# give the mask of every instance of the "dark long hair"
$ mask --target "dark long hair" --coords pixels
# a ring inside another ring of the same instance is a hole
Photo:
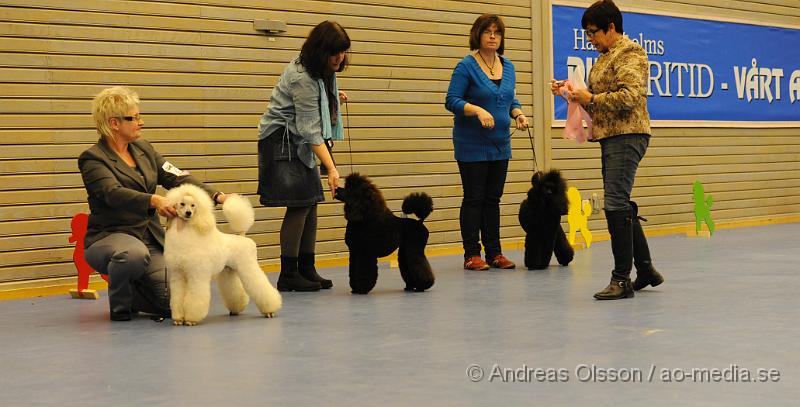
[[[302,46],[300,54],[300,62],[313,78],[322,78],[329,76],[328,67],[328,58],[340,52],[349,50],[351,43],[349,37],[343,27],[337,23],[332,21],[324,21],[313,28]],[[343,71],[348,63],[347,54],[337,72]]]

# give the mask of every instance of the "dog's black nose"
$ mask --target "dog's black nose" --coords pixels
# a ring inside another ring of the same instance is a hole
[[[186,218],[190,218],[192,216],[192,212],[191,211],[187,211],[186,210],[185,215]]]

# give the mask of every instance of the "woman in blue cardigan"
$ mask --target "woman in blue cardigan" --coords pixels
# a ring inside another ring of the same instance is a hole
[[[517,129],[527,129],[528,122],[515,95],[515,72],[513,64],[507,59],[503,58],[505,25],[498,15],[484,14],[476,19],[470,31],[470,50],[475,52],[468,55],[457,64],[451,77],[445,105],[454,115],[453,142],[462,182],[463,198],[460,213],[460,225],[465,256],[464,268],[468,270],[486,270],[492,268],[513,269],[516,265],[502,254],[499,231],[500,221],[499,203],[503,192],[511,152],[509,128],[513,119]],[[483,244],[487,261],[481,259],[481,240]]]

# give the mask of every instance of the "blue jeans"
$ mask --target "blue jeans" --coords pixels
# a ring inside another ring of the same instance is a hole
[[[608,138],[600,140],[602,164],[602,173],[604,192],[604,210],[609,211],[630,211],[630,197],[638,165],[644,156],[649,144],[650,136],[645,134],[628,134]]]
[[[481,250],[480,240],[482,241],[487,259],[490,259],[498,254],[502,254],[500,242],[500,210],[499,205],[504,189],[508,166],[508,160],[493,161],[467,162],[458,161],[458,166],[462,182],[463,198],[460,213],[460,225],[465,257],[480,256]]]

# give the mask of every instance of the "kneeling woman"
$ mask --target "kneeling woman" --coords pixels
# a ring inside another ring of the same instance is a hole
[[[126,87],[112,87],[102,91],[94,98],[92,113],[101,140],[80,155],[78,163],[87,193],[90,210],[88,229],[85,238],[85,256],[88,263],[98,272],[109,276],[109,301],[112,320],[122,321],[129,320],[138,311],[169,317],[170,313],[167,272],[163,256],[164,234],[158,215],[172,217],[177,214],[166,198],[156,194],[157,185],[170,189],[184,183],[191,183],[203,187],[219,204],[225,200],[225,195],[209,187],[167,161],[145,140],[140,137],[144,122],[140,116],[138,95]]]

